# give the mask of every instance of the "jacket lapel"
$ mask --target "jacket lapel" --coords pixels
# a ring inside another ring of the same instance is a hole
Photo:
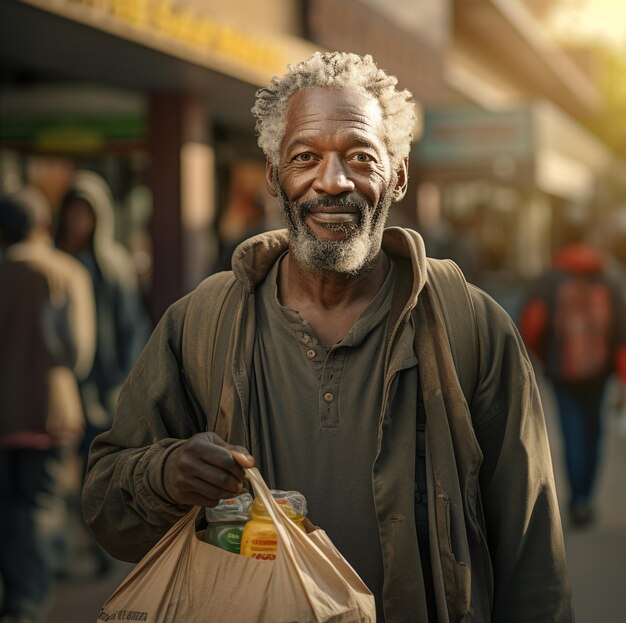
[[[429,283],[420,295],[416,312],[417,316],[415,342],[419,363],[420,380],[426,415],[426,458],[431,549],[434,553],[433,568],[438,615],[441,621],[457,621],[470,611],[471,585],[470,552],[465,521],[467,498],[462,492],[477,493],[477,481],[482,455],[474,434],[470,414],[456,372],[444,322]]]

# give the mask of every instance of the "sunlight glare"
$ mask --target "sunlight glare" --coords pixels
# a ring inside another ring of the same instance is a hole
[[[581,0],[577,2],[565,3],[560,7],[556,9],[551,19],[550,29],[557,38],[564,39],[587,39],[602,40],[619,45],[626,45],[626,2],[622,0]]]

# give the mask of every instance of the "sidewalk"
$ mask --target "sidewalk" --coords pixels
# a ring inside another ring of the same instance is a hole
[[[543,390],[544,405],[548,430],[550,436],[555,473],[564,524],[565,538],[576,612],[576,623],[623,623],[626,619],[626,572],[624,564],[626,560],[626,487],[623,480],[626,470],[626,437],[617,433],[616,422],[608,422],[606,433],[605,462],[600,478],[598,494],[598,521],[590,528],[583,531],[571,530],[567,524],[566,503],[566,492],[559,430],[550,392]],[[117,563],[113,574],[104,580],[84,582],[76,581],[59,584],[53,609],[46,623],[96,623],[99,608],[131,569],[132,565],[125,563]]]
[[[45,623],[96,623],[101,606],[135,565],[114,560],[112,572],[105,578],[96,580],[84,578],[84,580],[78,579],[66,580],[58,582],[52,610]],[[80,548],[87,538],[83,529],[78,523],[78,516],[71,519],[69,529],[75,542],[74,547]],[[75,568],[67,570],[79,579],[81,563],[86,562],[75,555]]]
[[[599,478],[597,494],[597,521],[589,528],[582,531],[570,528],[567,521],[566,488],[560,434],[551,396],[542,386],[547,424],[551,443],[555,474],[564,526],[565,538],[577,623],[624,623],[626,619],[626,499],[626,486],[623,481],[626,470],[626,431],[618,429],[618,422],[610,417],[605,418],[605,432],[604,461]]]

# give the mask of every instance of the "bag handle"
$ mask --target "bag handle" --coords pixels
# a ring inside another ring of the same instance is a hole
[[[255,494],[263,503],[282,540],[287,544],[297,540],[300,544],[304,543],[306,547],[318,550],[317,546],[310,540],[304,532],[300,529],[288,518],[272,495],[270,490],[257,468],[253,467],[244,470]],[[180,518],[167,534],[183,532],[187,531],[193,536],[196,530],[196,518],[206,510],[201,506],[193,506],[187,513]]]
[[[290,520],[282,510],[272,495],[270,490],[256,467],[245,469],[246,474],[256,496],[264,505],[268,514],[276,528],[280,538],[277,546],[281,548],[281,540],[286,548],[289,548],[289,543],[297,540],[300,544],[304,543],[309,547],[317,548],[308,538],[304,532],[300,529]]]

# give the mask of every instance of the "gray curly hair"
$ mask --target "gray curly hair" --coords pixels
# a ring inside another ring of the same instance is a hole
[[[409,153],[416,117],[412,94],[407,90],[397,91],[397,78],[378,68],[370,55],[360,56],[353,53],[332,52],[324,53],[316,52],[308,59],[289,66],[286,75],[273,78],[269,86],[258,90],[252,112],[256,119],[256,129],[258,136],[258,144],[267,158],[277,168],[280,158],[280,146],[285,130],[287,105],[290,98],[296,91],[309,87],[349,87],[362,89],[377,100],[383,113],[384,139],[394,170]]]

